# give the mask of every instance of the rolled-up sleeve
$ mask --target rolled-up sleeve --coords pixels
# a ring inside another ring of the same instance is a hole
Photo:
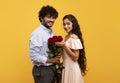
[[[32,62],[32,63],[43,64],[45,64],[47,59],[47,57],[45,57],[45,55],[41,53],[41,49],[43,48],[43,44],[42,39],[40,36],[41,35],[31,35],[29,42],[30,48],[29,46],[30,58]]]

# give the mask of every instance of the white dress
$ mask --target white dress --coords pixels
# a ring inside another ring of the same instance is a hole
[[[62,74],[62,83],[84,83],[83,76],[81,74],[81,70],[77,61],[76,62],[72,60],[69,56],[65,51],[64,49],[63,51],[63,64],[65,68],[63,69]],[[83,49],[80,39],[73,39],[71,35],[71,37],[65,41],[66,44],[69,48],[74,49]]]

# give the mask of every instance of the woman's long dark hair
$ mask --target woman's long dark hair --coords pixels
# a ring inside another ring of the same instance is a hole
[[[83,47],[84,48],[79,50],[80,52],[78,62],[81,69],[83,75],[85,75],[86,71],[86,60],[85,51],[84,42],[82,37],[82,33],[81,32],[80,27],[77,20],[73,15],[69,14],[65,16],[64,15],[63,20],[67,18],[68,19],[73,23],[72,28],[73,26],[72,33],[77,35],[81,41]]]

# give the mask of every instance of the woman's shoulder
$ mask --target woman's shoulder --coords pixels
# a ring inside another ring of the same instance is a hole
[[[70,35],[66,35],[64,39],[64,41],[66,41],[71,40],[69,41],[74,40],[79,40],[79,38],[76,34],[72,34]]]
[[[75,39],[79,39],[79,38],[76,34],[72,34],[71,37],[71,38]]]
[[[76,34],[72,34],[68,41],[68,44],[71,49],[83,49],[82,44],[79,38]]]

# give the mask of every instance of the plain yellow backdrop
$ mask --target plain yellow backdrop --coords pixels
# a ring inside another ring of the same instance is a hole
[[[76,16],[80,24],[83,35],[84,40],[86,49],[87,64],[88,66],[87,67],[88,71],[86,76],[84,77],[85,83],[120,83],[120,64],[119,66],[120,60],[120,28],[120,1],[118,0],[72,0],[74,1],[66,0],[2,0],[0,3],[0,67],[0,83],[33,83],[32,70],[32,64],[30,61],[28,47],[29,49],[29,37],[32,31],[40,24],[38,18],[38,12],[40,8],[44,5],[51,5],[57,9],[59,13],[59,16],[55,23],[53,27],[55,34],[65,36],[65,32],[62,25],[62,17],[67,14],[72,14]]]

